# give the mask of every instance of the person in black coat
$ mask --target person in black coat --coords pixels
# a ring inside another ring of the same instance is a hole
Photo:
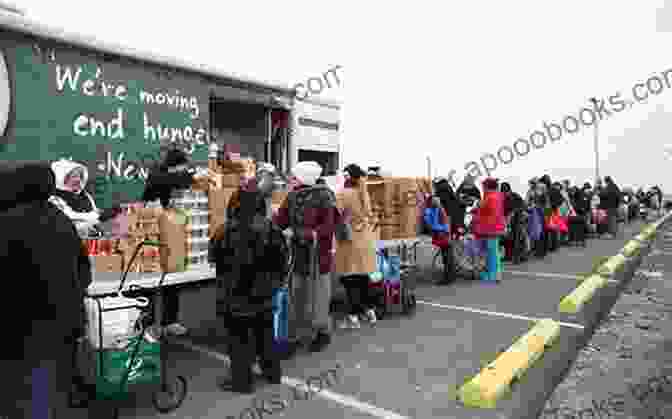
[[[5,321],[3,336],[6,343],[1,351],[0,363],[7,385],[0,400],[0,418],[46,417],[66,418],[71,416],[68,405],[76,369],[73,355],[77,339],[82,335],[85,321],[83,301],[85,291],[91,282],[91,266],[83,245],[71,220],[48,200],[56,191],[55,176],[48,164],[30,164],[15,169],[0,171],[0,257],[1,265],[9,275],[4,284],[5,297],[22,300],[23,304],[14,306],[8,302],[2,305],[2,317]]]
[[[606,211],[607,213],[608,226],[609,236],[613,238],[618,232],[618,213],[619,207],[622,201],[622,196],[620,190],[611,177],[608,176],[604,178],[605,182],[605,186],[600,194],[600,207]]]
[[[142,199],[145,202],[151,202],[158,199],[161,203],[162,207],[167,208],[170,204],[171,195],[174,190],[189,189],[193,183],[194,171],[188,167],[189,163],[189,158],[185,152],[175,147],[171,147],[166,150],[160,163],[151,168],[146,184]]]
[[[227,391],[249,394],[254,392],[254,380],[252,371],[255,355],[260,357],[260,364],[264,378],[272,384],[281,384],[280,354],[273,349],[273,291],[284,284],[288,259],[287,243],[281,229],[267,217],[265,195],[269,188],[259,188],[260,179],[256,178],[251,180],[238,191],[238,205],[230,212],[231,218],[215,232],[211,240],[210,260],[215,262],[218,285],[218,309],[224,316],[224,321],[230,335],[231,379],[220,382],[220,388]]]
[[[461,207],[458,198],[449,181],[445,178],[439,178],[434,181],[434,191],[446,213],[451,218],[451,224],[455,220],[459,219],[461,212]],[[462,220],[464,219],[464,215],[462,215]]]
[[[526,204],[521,195],[513,191],[509,183],[503,182],[500,187],[500,191],[504,194],[504,213],[507,218],[509,227],[509,233],[505,238],[503,242],[505,249],[505,260],[516,260],[521,256],[521,252],[524,250],[521,245],[524,241],[523,234],[527,234],[527,217],[523,217],[526,215]]]
[[[468,174],[458,188],[456,192],[459,204],[456,213],[455,220],[451,219],[451,223],[457,228],[463,228],[467,208],[473,204],[473,202],[481,199],[481,193],[475,183],[475,178]]]

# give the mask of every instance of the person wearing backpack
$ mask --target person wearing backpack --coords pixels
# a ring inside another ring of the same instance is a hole
[[[257,176],[244,182],[236,193],[235,203],[230,209],[227,221],[216,230],[210,243],[210,260],[215,263],[218,286],[218,309],[224,313],[224,319],[230,335],[231,379],[219,383],[222,390],[248,394],[254,393],[254,380],[252,367],[258,355],[263,376],[271,384],[280,384],[282,375],[280,357],[274,348],[273,291],[283,285],[288,266],[288,247],[281,229],[268,218],[266,200],[272,189],[272,176],[258,171]]]
[[[445,211],[439,197],[429,197],[426,203],[423,216],[423,222],[426,229],[431,233],[433,245],[440,249],[443,260],[444,269],[442,281],[439,284],[447,284],[455,281],[455,267],[452,249],[450,239],[450,220]]]
[[[314,352],[322,351],[331,343],[332,323],[330,315],[331,293],[331,279],[334,268],[334,246],[336,226],[343,221],[336,203],[336,195],[328,186],[315,184],[322,173],[322,167],[314,161],[305,161],[297,164],[292,170],[292,182],[294,186],[274,217],[276,223],[283,229],[291,231],[294,256],[294,268],[292,280],[293,293],[303,298],[296,299],[292,310],[296,310],[294,331],[299,339],[310,336],[311,341],[310,350]]]

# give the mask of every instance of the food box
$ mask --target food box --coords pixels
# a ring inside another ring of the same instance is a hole
[[[123,256],[120,254],[113,254],[111,255],[105,255],[91,256],[92,263],[93,269],[97,272],[117,273],[121,274],[123,267]]]

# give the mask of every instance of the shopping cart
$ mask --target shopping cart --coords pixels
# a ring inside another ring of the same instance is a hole
[[[153,393],[152,402],[156,410],[161,413],[169,413],[181,406],[187,395],[187,380],[182,376],[175,376],[172,382],[168,382],[167,371],[166,352],[163,348],[166,335],[165,330],[153,318],[150,307],[156,306],[150,303],[150,299],[141,295],[147,294],[147,289],[132,285],[125,291],[124,286],[128,273],[143,246],[161,247],[161,243],[157,241],[143,240],[136,248],[130,260],[122,274],[116,296],[111,298],[118,304],[103,303],[105,296],[90,296],[97,309],[96,333],[93,334],[96,360],[95,367],[96,400],[120,400],[129,395],[129,383],[147,385],[160,385],[159,389]],[[124,309],[131,314],[135,309],[140,312],[133,324],[133,332],[124,338],[117,340],[117,348],[110,349],[105,343],[103,316],[107,313]],[[167,274],[162,272],[157,286],[151,296],[154,303],[157,296],[163,297],[163,283]],[[119,418],[119,407],[115,406],[113,414],[114,419]],[[122,364],[126,369],[118,368]],[[117,368],[111,367],[114,363]]]

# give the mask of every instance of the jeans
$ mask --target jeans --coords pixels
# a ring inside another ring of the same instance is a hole
[[[501,261],[499,245],[499,238],[491,238],[486,240],[487,251],[486,262],[486,272],[482,272],[480,276],[482,280],[494,281],[498,279],[501,272]]]

